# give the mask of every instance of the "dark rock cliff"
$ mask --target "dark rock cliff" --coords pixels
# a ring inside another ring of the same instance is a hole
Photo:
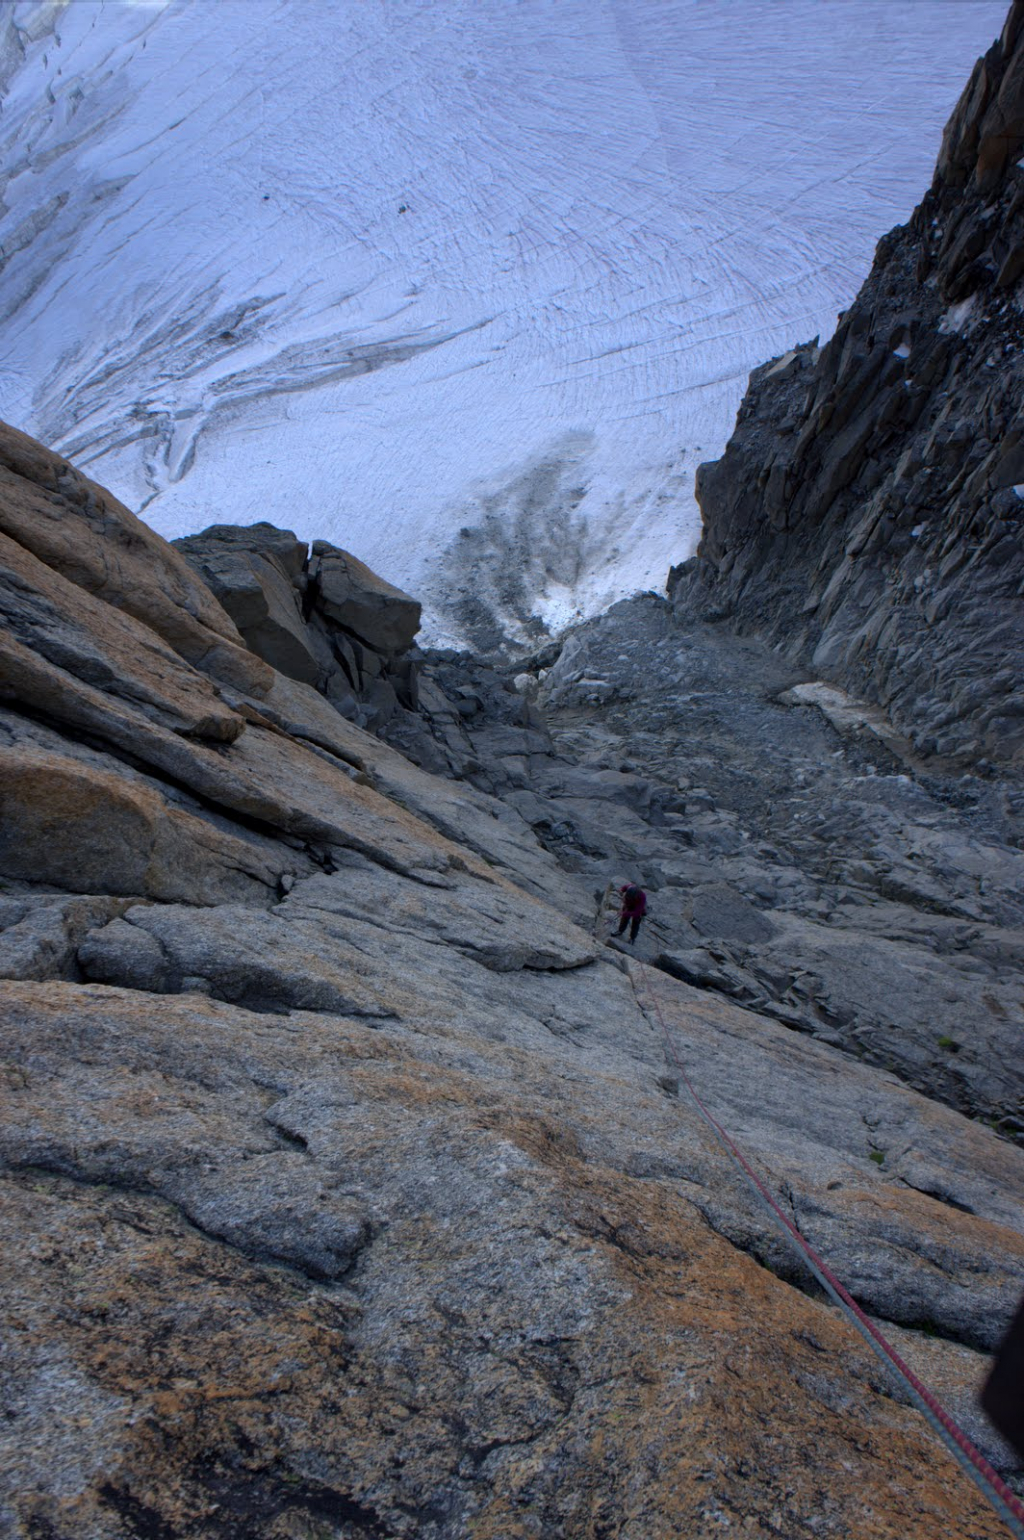
[[[1014,0],[1000,40],[979,61],[946,129],[933,184],[910,221],[881,239],[871,275],[825,348],[808,343],[754,371],[725,456],[700,468],[696,484],[705,527],[696,558],[670,573],[669,592],[677,612],[706,619],[730,618],[739,630],[764,636],[794,660],[882,705],[920,754],[1009,767],[1024,763],[1024,548],[1024,166],[1024,3]]]

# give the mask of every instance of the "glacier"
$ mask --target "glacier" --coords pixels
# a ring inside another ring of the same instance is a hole
[[[1003,24],[1000,0],[436,0],[10,0],[0,8],[0,416],[59,448],[171,538],[212,524],[264,520],[343,545],[424,600],[429,640],[476,645],[500,632],[524,643],[633,591],[662,587],[668,566],[691,554],[700,526],[692,488],[695,465],[721,453],[752,366],[813,335],[827,336],[866,274],[877,237],[906,218],[929,178],[944,123],[973,61]]]

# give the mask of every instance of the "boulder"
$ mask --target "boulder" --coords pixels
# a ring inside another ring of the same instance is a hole
[[[384,729],[402,705],[414,708],[418,698],[415,662],[406,656],[419,626],[420,605],[346,552],[324,542],[315,542],[312,559],[306,563],[306,548],[291,533],[262,522],[249,527],[215,526],[175,544],[215,593],[254,652],[280,672],[300,682],[313,684],[329,699],[337,711],[375,732]]]
[[[401,590],[382,579],[351,554],[324,541],[314,541],[308,576],[314,589],[316,607],[329,620],[352,632],[370,647],[386,657],[393,657],[411,646],[420,624],[421,605]]]
[[[279,530],[265,522],[246,527],[214,525],[201,533],[180,539],[174,543],[223,605],[251,649],[275,669],[302,682],[317,684],[333,667],[333,658],[321,635],[306,624],[302,612],[302,581],[307,548],[289,531]]]

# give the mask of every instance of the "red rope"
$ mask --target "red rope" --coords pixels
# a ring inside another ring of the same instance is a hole
[[[906,1383],[962,1466],[1019,1540],[1024,1540],[1024,1506],[983,1457],[936,1398],[916,1376],[786,1215],[723,1127],[704,1106],[677,1053],[644,963],[638,963],[642,978],[664,1034],[668,1056],[675,1065],[701,1114],[804,1255],[821,1282],[846,1312],[877,1353]]]

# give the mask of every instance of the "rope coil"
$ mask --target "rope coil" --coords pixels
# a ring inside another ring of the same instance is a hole
[[[702,1119],[739,1168],[748,1185],[799,1250],[817,1280],[867,1342],[894,1379],[908,1392],[909,1397],[1017,1540],[1024,1540],[1024,1506],[980,1453],[929,1389],[922,1383],[792,1223],[725,1130],[703,1104],[677,1052],[650,980],[647,965],[638,960],[637,969],[664,1035],[667,1057],[674,1064]]]

